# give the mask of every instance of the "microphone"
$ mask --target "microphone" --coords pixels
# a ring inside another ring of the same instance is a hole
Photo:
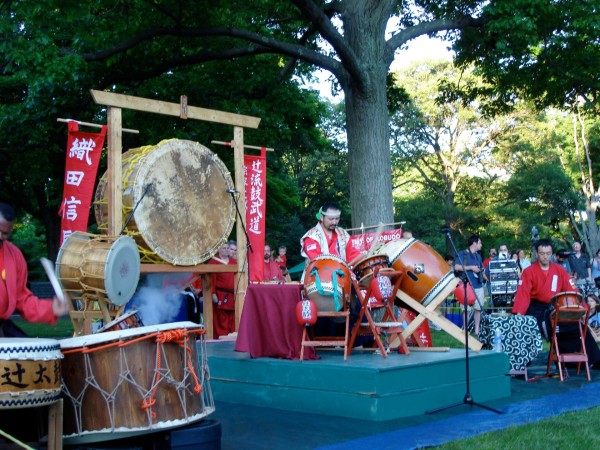
[[[238,191],[234,189],[227,189],[226,192],[232,194],[237,193]]]
[[[440,229],[440,233],[445,234],[449,233],[451,231],[450,227],[443,227]]]

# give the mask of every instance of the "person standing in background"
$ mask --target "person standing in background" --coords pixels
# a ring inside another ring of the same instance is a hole
[[[476,295],[476,300],[473,305],[474,311],[474,329],[476,336],[480,333],[481,311],[484,307],[485,303],[484,283],[486,279],[484,272],[483,264],[480,253],[482,246],[482,241],[478,235],[473,235],[469,238],[467,249],[459,251],[458,255],[455,261],[455,271],[464,271]]]

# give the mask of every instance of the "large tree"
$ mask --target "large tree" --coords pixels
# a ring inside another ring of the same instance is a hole
[[[38,95],[50,94],[43,88],[54,83],[61,84],[61,90],[51,89],[58,95],[85,95],[85,88],[92,87],[133,93],[142,81],[171,73],[177,77],[179,67],[198,65],[215,60],[222,61],[223,77],[227,74],[231,61],[243,56],[259,57],[268,53],[286,55],[288,60],[282,60],[280,79],[286,79],[294,68],[296,74],[306,75],[308,67],[317,66],[331,72],[345,93],[351,205],[354,223],[393,222],[390,166],[386,76],[397,51],[417,36],[476,25],[477,1],[447,2],[380,0],[353,0],[337,1],[295,0],[288,2],[263,1],[255,2],[176,1],[156,2],[143,0],[107,1],[42,1],[34,3],[16,0],[5,4],[5,31],[19,38],[20,60],[5,65],[5,76],[19,73],[22,64],[34,64],[47,74],[47,81],[36,86]]]
[[[303,77],[315,66],[330,72],[345,94],[346,122],[349,163],[350,192],[353,224],[391,222],[393,218],[386,81],[391,64],[405,46],[416,37],[446,32],[448,40],[457,40],[463,31],[471,30],[459,54],[503,62],[503,54],[494,59],[494,51],[489,51],[496,28],[507,29],[511,19],[518,25],[519,35],[528,44],[538,45],[543,37],[560,34],[570,23],[549,19],[546,28],[521,26],[520,17],[532,22],[532,15],[553,10],[573,2],[558,2],[551,0],[519,0],[513,9],[514,0],[408,0],[292,0],[285,2],[270,0],[252,1],[168,0],[160,2],[148,0],[78,0],[41,0],[36,2],[14,0],[3,4],[3,36],[2,51],[14,45],[10,37],[18,39],[18,58],[4,61],[3,74],[27,83],[27,76],[44,74],[46,78],[27,90],[27,100],[45,95],[40,115],[47,114],[53,101],[65,95],[79,95],[84,102],[89,87],[134,93],[144,80],[171,77],[186,85],[180,67],[200,67],[210,61],[221,62],[221,76],[225,79],[235,70],[244,70],[239,58],[249,56],[259,60],[268,54],[283,55],[289,59],[280,61],[279,81],[288,78],[292,72]],[[544,60],[527,59],[528,67],[539,67],[565,55],[579,54],[579,37],[554,47]],[[532,53],[528,45],[513,47],[511,55],[519,61]],[[11,81],[9,93],[19,99],[23,90]],[[261,73],[255,69],[242,84],[250,86]],[[588,16],[582,11],[569,7],[574,19]],[[252,114],[243,102],[234,110]],[[569,86],[555,84],[554,91],[559,93]],[[225,89],[220,95],[228,97]]]

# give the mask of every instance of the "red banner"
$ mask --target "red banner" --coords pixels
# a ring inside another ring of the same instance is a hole
[[[369,251],[371,247],[376,236],[376,232],[371,232],[369,233],[365,233],[353,235],[350,237],[350,241],[349,245],[356,249],[360,251]],[[384,244],[391,241],[401,239],[402,237],[402,228],[382,231],[378,239],[378,244]]]
[[[246,205],[246,226],[252,251],[248,254],[249,282],[258,282],[263,281],[264,277],[263,263],[266,226],[266,219],[265,215],[266,207],[266,149],[262,148],[260,156],[245,155],[244,160],[244,178]]]
[[[68,135],[63,198],[59,212],[62,218],[61,225],[61,242],[74,231],[86,231],[97,172],[100,158],[107,130],[105,125],[100,133],[79,132],[77,122],[71,121],[68,124]]]

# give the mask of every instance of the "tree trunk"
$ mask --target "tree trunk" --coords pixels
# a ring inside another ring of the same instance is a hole
[[[360,63],[364,75],[361,80],[354,79],[346,83],[342,82],[345,94],[345,99],[349,163],[350,195],[353,227],[376,225],[380,223],[392,223],[394,218],[392,192],[391,161],[387,103],[386,80],[388,69],[384,56],[385,41],[384,36],[388,15],[389,2],[369,2],[357,1],[348,3],[348,20],[344,21],[345,34],[351,47]]]

